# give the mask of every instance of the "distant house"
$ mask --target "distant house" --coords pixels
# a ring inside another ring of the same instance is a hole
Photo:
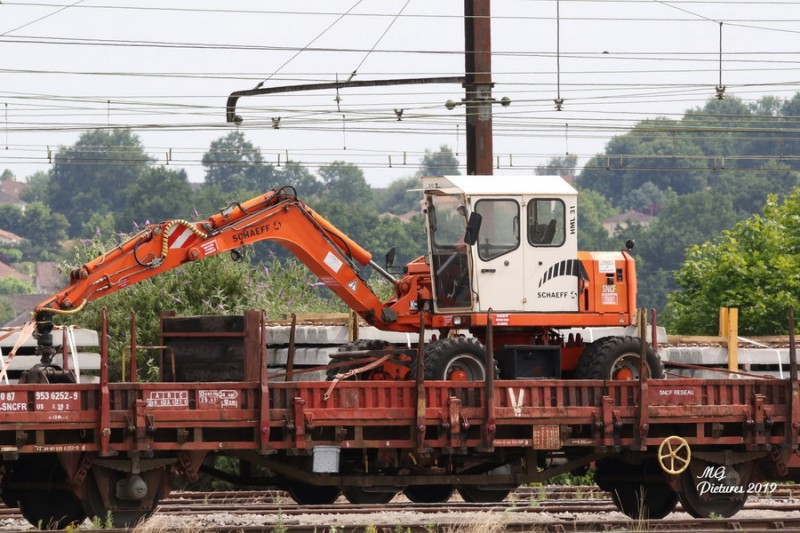
[[[41,261],[36,263],[35,283],[37,291],[42,294],[48,294],[57,292],[63,288],[67,283],[67,277],[61,273],[56,262],[50,261]]]
[[[632,224],[637,224],[645,227],[649,225],[655,217],[632,210],[630,210],[625,212],[603,220],[603,225],[610,235],[614,235],[618,229],[626,229]]]
[[[0,205],[4,205],[8,204],[17,206],[23,209],[27,203],[19,199],[19,197],[4,192],[0,189]],[[0,185],[4,184],[0,181]]]
[[[15,245],[20,244],[23,240],[23,238],[11,232],[4,230],[0,229],[0,244]]]
[[[14,180],[5,180],[0,182],[0,193],[17,201],[24,204],[20,199],[20,194],[28,187],[27,183]],[[7,203],[9,202],[4,202],[0,201],[0,203]]]
[[[9,265],[2,262],[0,262],[0,278],[10,277],[16,279],[20,281],[32,283],[33,281],[31,277],[23,273],[16,270]]]

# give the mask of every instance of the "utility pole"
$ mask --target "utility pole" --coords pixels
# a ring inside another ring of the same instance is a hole
[[[463,85],[465,90],[467,158],[467,175],[492,175],[493,165],[492,95],[491,54],[491,33],[490,0],[465,0],[464,14],[465,24],[465,81]]]

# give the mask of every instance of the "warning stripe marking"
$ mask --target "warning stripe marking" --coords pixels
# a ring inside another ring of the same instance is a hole
[[[197,236],[188,228],[181,226],[178,231],[173,231],[168,240],[170,249],[177,249],[187,247],[195,240],[191,238]]]

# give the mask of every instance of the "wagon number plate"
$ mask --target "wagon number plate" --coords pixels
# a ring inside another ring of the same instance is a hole
[[[77,391],[36,391],[34,395],[35,411],[51,411],[62,412],[67,411],[80,410],[81,405],[80,398],[80,393]]]

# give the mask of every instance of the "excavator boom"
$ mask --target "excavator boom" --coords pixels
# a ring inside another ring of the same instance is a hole
[[[370,253],[353,241],[312,209],[297,198],[292,187],[276,188],[243,203],[234,203],[204,221],[170,220],[148,226],[127,241],[73,271],[68,286],[36,307],[36,321],[48,322],[53,314],[77,312],[88,302],[185,264],[261,241],[270,240],[280,243],[288,249],[359,315],[375,326],[385,328],[396,320],[396,315],[388,309],[360,276],[358,265],[370,265],[384,275],[384,271],[372,262]]]

